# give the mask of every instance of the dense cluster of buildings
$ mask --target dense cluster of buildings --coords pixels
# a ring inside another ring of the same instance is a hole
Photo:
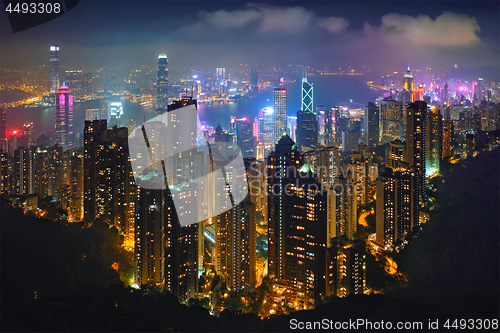
[[[301,108],[293,115],[287,103],[288,90],[282,85],[273,88],[273,107],[263,108],[255,119],[231,117],[227,130],[219,125],[213,133],[203,133],[209,144],[226,143],[244,158],[249,190],[248,196],[223,213],[201,219],[197,223],[182,227],[179,221],[180,207],[176,207],[169,189],[147,189],[137,185],[129,150],[131,140],[144,140],[146,129],[142,126],[120,127],[118,120],[123,113],[121,104],[101,101],[101,109],[88,109],[83,134],[83,148],[76,144],[78,136],[73,129],[73,98],[85,94],[80,72],[65,72],[65,82],[60,82],[58,46],[50,47],[50,96],[55,106],[55,131],[34,140],[30,123],[8,139],[6,133],[6,111],[1,109],[0,128],[0,192],[21,206],[43,216],[38,207],[38,200],[53,197],[68,214],[63,218],[70,222],[83,222],[87,225],[100,221],[116,227],[124,236],[124,245],[134,253],[135,287],[150,285],[174,293],[182,303],[192,298],[211,296],[214,304],[223,282],[228,292],[253,291],[261,281],[257,277],[256,224],[267,225],[268,258],[267,274],[275,285],[283,289],[287,306],[296,309],[310,309],[317,302],[331,296],[366,293],[366,245],[358,233],[358,214],[374,204],[376,219],[376,244],[385,249],[399,249],[426,218],[429,208],[427,178],[439,173],[443,161],[474,156],[476,151],[498,143],[499,105],[491,100],[491,91],[478,79],[469,96],[458,87],[452,96],[448,82],[440,90],[440,98],[433,99],[423,83],[414,87],[412,71],[405,72],[401,90],[396,90],[366,106],[361,119],[353,118],[346,107],[314,106],[313,87],[304,73],[301,86]],[[155,94],[157,115],[166,115],[170,124],[175,124],[174,111],[197,103],[193,91],[202,92],[193,82],[190,97],[185,94],[173,99],[170,94],[167,55],[158,56]],[[164,163],[164,174],[177,173],[186,179],[197,178],[227,166],[227,161],[215,153],[208,159],[194,148]],[[228,191],[228,184],[214,181],[203,200],[205,207],[218,206],[219,194]],[[224,68],[218,68],[215,85],[204,83],[206,89],[216,89],[220,94],[233,89]],[[141,177],[166,182],[153,168],[141,170]],[[258,76],[256,68],[251,68],[249,91],[258,92]],[[149,139],[161,135],[161,123],[147,129]],[[181,140],[185,134],[181,130],[168,140]],[[233,177],[238,176],[229,169],[225,173]],[[153,149],[151,154],[162,154]]]

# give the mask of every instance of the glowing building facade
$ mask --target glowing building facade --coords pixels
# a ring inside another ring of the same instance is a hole
[[[71,149],[74,147],[73,124],[73,97],[69,88],[64,86],[59,89],[56,94],[55,113],[55,120],[56,142],[60,145],[64,147],[64,149]]]
[[[274,88],[274,117],[273,122],[274,124],[273,145],[279,141],[286,133],[287,117],[287,90],[283,88]]]

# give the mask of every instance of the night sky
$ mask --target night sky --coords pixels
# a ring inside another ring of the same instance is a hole
[[[331,1],[305,2],[187,1],[88,1],[82,0],[73,10],[59,18],[40,26],[13,34],[3,7],[1,17],[1,67],[18,68],[48,64],[48,45],[52,43],[61,45],[61,64],[69,67],[94,69],[107,65],[154,66],[158,53],[167,53],[171,66],[229,66],[241,63],[255,64],[286,63],[317,65],[328,63],[341,66],[347,63],[355,68],[365,66],[379,70],[399,70],[407,66],[418,67],[431,66],[468,68],[478,72],[499,73],[499,1],[446,1],[440,2],[370,1],[339,2]]]

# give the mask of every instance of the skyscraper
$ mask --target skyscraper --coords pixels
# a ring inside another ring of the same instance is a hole
[[[342,151],[345,152],[351,152],[356,151],[358,150],[359,140],[359,133],[356,131],[352,130],[342,131]]]
[[[453,156],[454,142],[454,124],[452,120],[449,118],[447,118],[443,120],[442,146],[442,158],[444,159],[448,157]]]
[[[413,97],[415,101],[423,101],[424,99],[424,94],[425,84],[421,83],[419,83],[417,88],[414,89],[414,93]]]
[[[318,123],[316,117],[314,113],[310,111],[297,111],[297,120],[296,139],[297,146],[300,151],[304,150],[304,148],[312,148],[317,146],[318,140]]]
[[[385,163],[386,167],[396,170],[400,170],[400,169],[404,168],[404,165],[406,145],[405,143],[399,140],[396,140],[389,143],[389,145],[386,149],[386,156]]]
[[[301,92],[302,90],[301,101],[301,111],[304,111],[313,112],[313,85],[307,81],[307,73],[305,73],[303,78],[302,79],[302,87]]]
[[[250,81],[250,90],[254,92],[258,92],[258,76],[257,69],[254,67],[251,68]]]
[[[168,60],[166,54],[159,54],[157,62],[157,68],[156,91],[156,101],[157,107],[156,105],[157,110],[163,110],[167,107],[168,103],[169,93],[168,65]]]
[[[379,145],[380,132],[379,131],[379,109],[374,103],[370,102],[365,108],[364,119],[364,143],[371,149],[372,149]]]
[[[73,97],[70,90],[65,86],[59,88],[56,95],[55,108],[55,119],[56,141],[59,144],[65,148],[63,149],[72,149],[74,145],[73,126]]]
[[[345,237],[334,237],[328,249],[327,290],[327,296],[331,296],[344,297],[351,294],[359,295],[364,293],[366,286],[366,270],[365,251],[366,247],[364,242],[360,240],[351,241]]]
[[[382,134],[382,138],[381,145],[385,144],[394,140],[401,140],[401,128],[403,117],[403,104],[401,101],[397,101],[388,99],[383,99],[380,103],[381,120]]]
[[[240,119],[236,119],[235,124],[236,122],[236,129],[237,143],[242,153],[242,157],[256,157],[256,139],[253,133],[253,122],[248,118],[242,118]]]
[[[0,141],[3,140],[7,139],[7,137],[6,130],[7,132],[6,123],[6,109],[0,107]],[[0,148],[1,150],[1,146],[0,144]]]
[[[265,155],[273,149],[274,144],[273,140],[274,134],[274,111],[272,107],[267,107],[260,110],[258,117],[258,123],[259,135],[258,140],[263,143],[264,149],[264,153]]]
[[[136,197],[136,188],[134,184],[128,149],[128,131],[126,127],[107,129],[107,120],[85,121],[84,136],[84,217],[86,221],[93,222],[98,219],[116,227],[124,233],[125,239],[131,242],[133,237],[134,204]]]
[[[403,98],[405,103],[409,103],[414,102],[413,93],[414,88],[413,83],[413,75],[411,72],[409,66],[408,69],[405,74],[404,77],[404,94]]]
[[[415,179],[418,175],[414,175],[414,169],[402,169],[395,171],[387,167],[384,172],[377,181],[376,220],[376,242],[382,246],[394,246],[403,241],[407,233],[419,224],[418,219],[419,215],[418,202],[418,194]]]
[[[287,110],[287,90],[284,88],[274,88],[274,117],[273,121],[274,125],[273,144],[277,143],[282,137],[282,136],[286,134]]]
[[[136,214],[135,223],[135,282],[138,286],[147,285],[153,285],[159,287],[162,291],[165,286],[165,216],[169,207],[167,206],[170,201],[166,190],[150,190],[141,188],[135,214]]]
[[[49,66],[50,82],[50,87],[49,91],[50,95],[55,97],[56,94],[59,89],[60,85],[60,78],[59,55],[59,45],[50,45],[50,62]]]
[[[297,172],[302,163],[302,158],[295,145],[288,135],[284,135],[276,145],[275,151],[271,152],[268,157],[268,177],[269,199],[268,203],[269,219],[268,244],[269,248],[268,255],[268,263],[269,277],[276,280],[285,280],[285,255],[286,257],[285,244],[286,239],[285,230],[286,209],[284,205],[287,195],[284,190],[286,184],[293,184],[298,176]]]
[[[426,138],[426,176],[430,176],[440,171],[440,163],[442,156],[442,139],[443,131],[442,116],[440,112],[437,108],[433,107],[427,111]]]
[[[416,180],[415,188],[416,187],[420,204],[424,204],[426,200],[425,180],[426,172],[426,140],[427,118],[427,104],[421,100],[414,103],[410,103],[407,107],[406,147],[406,161],[410,167],[414,167],[416,175],[415,182]]]
[[[311,309],[317,301],[324,299],[326,291],[325,279],[326,269],[326,244],[327,240],[326,203],[326,194],[321,191],[321,185],[314,180],[315,176],[307,163],[303,164],[299,170],[294,182],[284,184],[283,191],[287,193],[283,198],[283,214],[284,222],[282,226],[284,233],[284,258],[283,262],[285,279],[287,288],[286,298],[295,303],[299,309]]]
[[[349,239],[352,239],[357,230],[357,200],[355,190],[352,182],[352,178],[350,172],[346,176],[340,175],[335,178],[333,186],[328,189],[328,194],[327,217],[331,232],[331,237],[336,237],[345,236]]]

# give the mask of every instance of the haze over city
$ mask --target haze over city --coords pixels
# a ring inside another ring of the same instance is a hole
[[[500,315],[499,267],[500,135],[500,3],[496,1],[293,1],[82,1],[76,2],[4,3],[0,17],[0,226],[2,274],[1,331],[135,331],[218,332],[317,331],[498,331]],[[51,21],[23,30],[14,27],[16,18],[27,23],[48,12],[63,13]]]

